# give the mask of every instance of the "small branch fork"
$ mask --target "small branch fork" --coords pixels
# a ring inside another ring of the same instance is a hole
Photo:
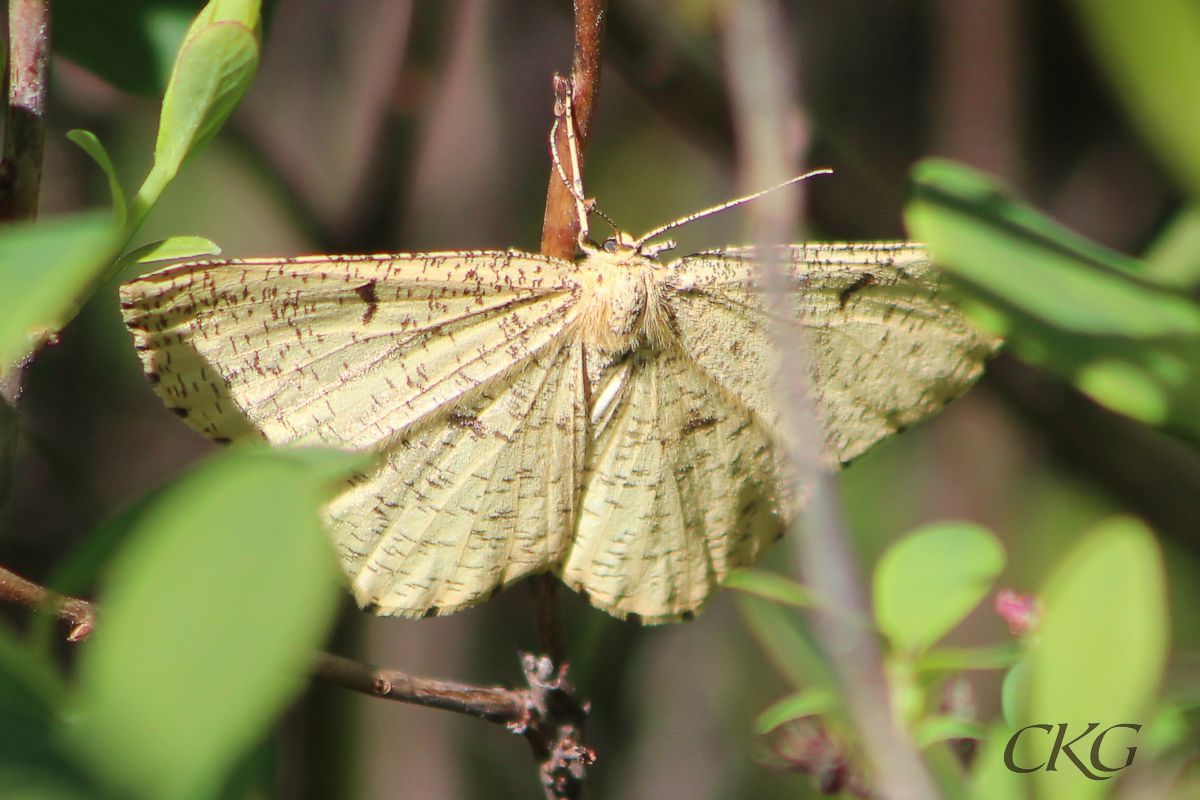
[[[414,676],[395,670],[383,669],[337,655],[318,652],[311,673],[316,680],[375,697],[456,712],[505,726],[508,731],[526,737],[540,766],[540,777],[548,798],[579,798],[587,766],[595,761],[595,753],[581,742],[583,723],[589,708],[575,699],[574,688],[567,678],[567,664],[556,668],[550,657],[522,653],[520,657],[527,688],[517,689],[481,686]],[[79,642],[91,635],[97,616],[97,606],[87,600],[60,595],[0,566],[0,601],[21,605],[36,611],[50,611],[70,626],[68,641]]]

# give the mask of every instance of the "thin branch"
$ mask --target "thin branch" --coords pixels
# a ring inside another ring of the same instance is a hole
[[[814,614],[815,631],[841,685],[841,695],[870,765],[878,796],[890,800],[931,800],[940,796],[906,731],[894,721],[880,650],[871,630],[860,621],[868,618],[866,593],[848,544],[848,533],[838,505],[837,485],[818,461],[822,441],[812,400],[808,351],[794,326],[780,326],[776,333],[779,352],[787,354],[790,369],[784,370],[780,396],[781,408],[793,410],[783,418],[782,434],[797,483],[806,489],[808,507],[803,515],[804,530],[792,536],[805,583],[833,601]],[[781,5],[771,0],[746,0],[728,11],[724,20],[727,63],[741,161],[749,186],[763,185],[795,171],[794,120],[788,117],[795,91],[789,84],[791,68],[785,57],[789,45],[778,34],[783,30]],[[798,209],[793,195],[782,191],[749,207],[755,219],[764,284],[781,290],[768,293],[776,300],[779,319],[793,318],[779,244],[786,243]]]
[[[601,54],[604,36],[608,0],[575,0],[575,43],[569,88],[576,128],[575,135],[581,166],[583,153],[588,142],[599,89]],[[564,259],[572,259],[575,253],[578,224],[573,196],[552,166],[549,179],[541,248],[542,253]],[[568,150],[566,126],[559,125],[557,151],[565,154]],[[556,108],[561,108],[565,102],[564,87],[556,86]]]
[[[0,165],[0,220],[30,219],[36,216],[41,178],[45,131],[45,112],[47,69],[50,46],[49,0],[9,0],[9,26],[10,48],[8,67],[8,110],[3,155]]]
[[[503,689],[414,676],[395,670],[383,669],[334,654],[318,653],[311,672],[314,679],[375,697],[456,712],[506,726],[509,731],[527,738],[539,763],[540,774],[548,798],[579,798],[586,767],[595,761],[595,753],[579,741],[588,706],[576,702],[574,688],[567,678],[567,664],[556,668],[550,658],[521,654],[527,689]],[[72,627],[68,641],[82,641],[93,631],[98,606],[86,600],[59,595],[0,566],[0,601],[18,604],[37,611],[50,609]]]
[[[485,720],[508,725],[528,724],[529,711],[526,691],[472,685],[449,681],[418,677],[394,670],[382,669],[338,655],[319,653],[314,665],[312,676],[323,682],[375,697],[452,711]]]
[[[28,580],[0,566],[0,601],[18,604],[36,611],[51,611],[59,619],[71,626],[67,641],[77,642],[86,639],[91,633],[95,623],[96,611],[94,604],[78,598],[61,595]]]

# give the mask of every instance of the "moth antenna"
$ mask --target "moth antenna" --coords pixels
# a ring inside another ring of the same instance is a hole
[[[634,246],[640,249],[648,241],[666,232],[703,218],[757,199],[767,194],[800,182],[815,176],[833,173],[832,169],[822,168],[794,177],[769,188],[706,208],[655,228],[636,240]]]
[[[577,240],[580,245],[587,240],[589,234],[588,217],[588,201],[583,197],[581,181],[577,178],[573,180],[567,176],[558,152],[556,139],[560,120],[556,117],[552,125],[550,136],[550,146],[553,164],[562,181],[574,200],[580,229]],[[573,143],[574,138],[568,125],[568,142]],[[577,171],[577,160],[573,159],[573,165]]]

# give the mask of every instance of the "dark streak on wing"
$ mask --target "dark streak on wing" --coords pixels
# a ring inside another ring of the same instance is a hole
[[[709,428],[715,425],[720,421],[716,418],[711,416],[703,417],[691,416],[685,422],[682,430],[682,434],[686,434]]]
[[[865,272],[852,283],[839,293],[839,308],[844,309],[852,296],[859,291],[875,283],[876,279],[875,275],[869,272]]]
[[[373,280],[361,286],[356,287],[355,291],[363,302],[368,305],[363,315],[363,324],[369,324],[372,320],[378,308],[378,300],[376,292],[376,282]]]

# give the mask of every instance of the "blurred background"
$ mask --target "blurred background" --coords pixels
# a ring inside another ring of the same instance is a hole
[[[248,96],[221,134],[172,184],[139,236],[146,241],[187,233],[211,238],[230,256],[506,247],[537,250],[549,169],[546,140],[552,117],[551,74],[571,66],[571,7],[566,1],[278,0],[266,19],[264,61]],[[806,166],[829,166],[836,174],[805,184],[807,236],[832,240],[901,239],[907,169],[925,155],[950,156],[999,176],[1035,205],[1084,235],[1121,251],[1140,253],[1181,206],[1180,196],[1123,114],[1064,0],[843,0],[785,4],[796,69],[797,142],[807,145]],[[932,421],[883,445],[849,468],[842,479],[844,509],[864,573],[888,542],[925,521],[960,518],[982,523],[1002,537],[1010,556],[1003,586],[1029,592],[1090,522],[1122,509],[1143,516],[1158,530],[1170,574],[1174,680],[1196,680],[1199,661],[1200,461],[1191,449],[1102,410],[1052,378],[1002,356],[979,386]],[[593,707],[587,738],[602,756],[593,769],[595,798],[816,797],[809,779],[772,765],[771,741],[752,734],[754,715],[788,689],[746,627],[732,593],[722,593],[694,623],[648,629],[612,620],[563,590],[565,624],[574,681]],[[144,380],[109,286],[40,357],[29,374],[10,535],[0,546],[6,566],[37,578],[106,517],[214,449],[164,408]],[[633,233],[733,196],[739,190],[718,3],[707,0],[614,0],[609,17],[601,91],[585,167],[587,194]],[[297,704],[246,769],[264,773],[280,797],[502,798],[539,796],[525,742],[482,722],[316,686]],[[147,93],[124,92],[91,70],[87,45],[64,43],[53,69],[42,214],[106,204],[104,177],[63,135],[72,127],[93,130],[106,143],[127,186],[135,185],[150,164],[162,76],[133,73],[121,84]],[[522,584],[468,613],[419,621],[368,618],[346,606],[329,649],[416,674],[483,683],[520,682],[518,651],[537,649],[532,592]],[[679,231],[680,251],[742,243],[749,234],[735,211]],[[985,605],[953,637],[960,645],[994,642],[1009,636],[1002,621]],[[969,686],[983,719],[998,713],[998,673],[976,673]],[[178,2],[150,21],[166,40],[178,34],[201,3]],[[790,548],[779,547],[765,566],[791,574]],[[89,13],[82,2],[63,1],[55,13]]]

